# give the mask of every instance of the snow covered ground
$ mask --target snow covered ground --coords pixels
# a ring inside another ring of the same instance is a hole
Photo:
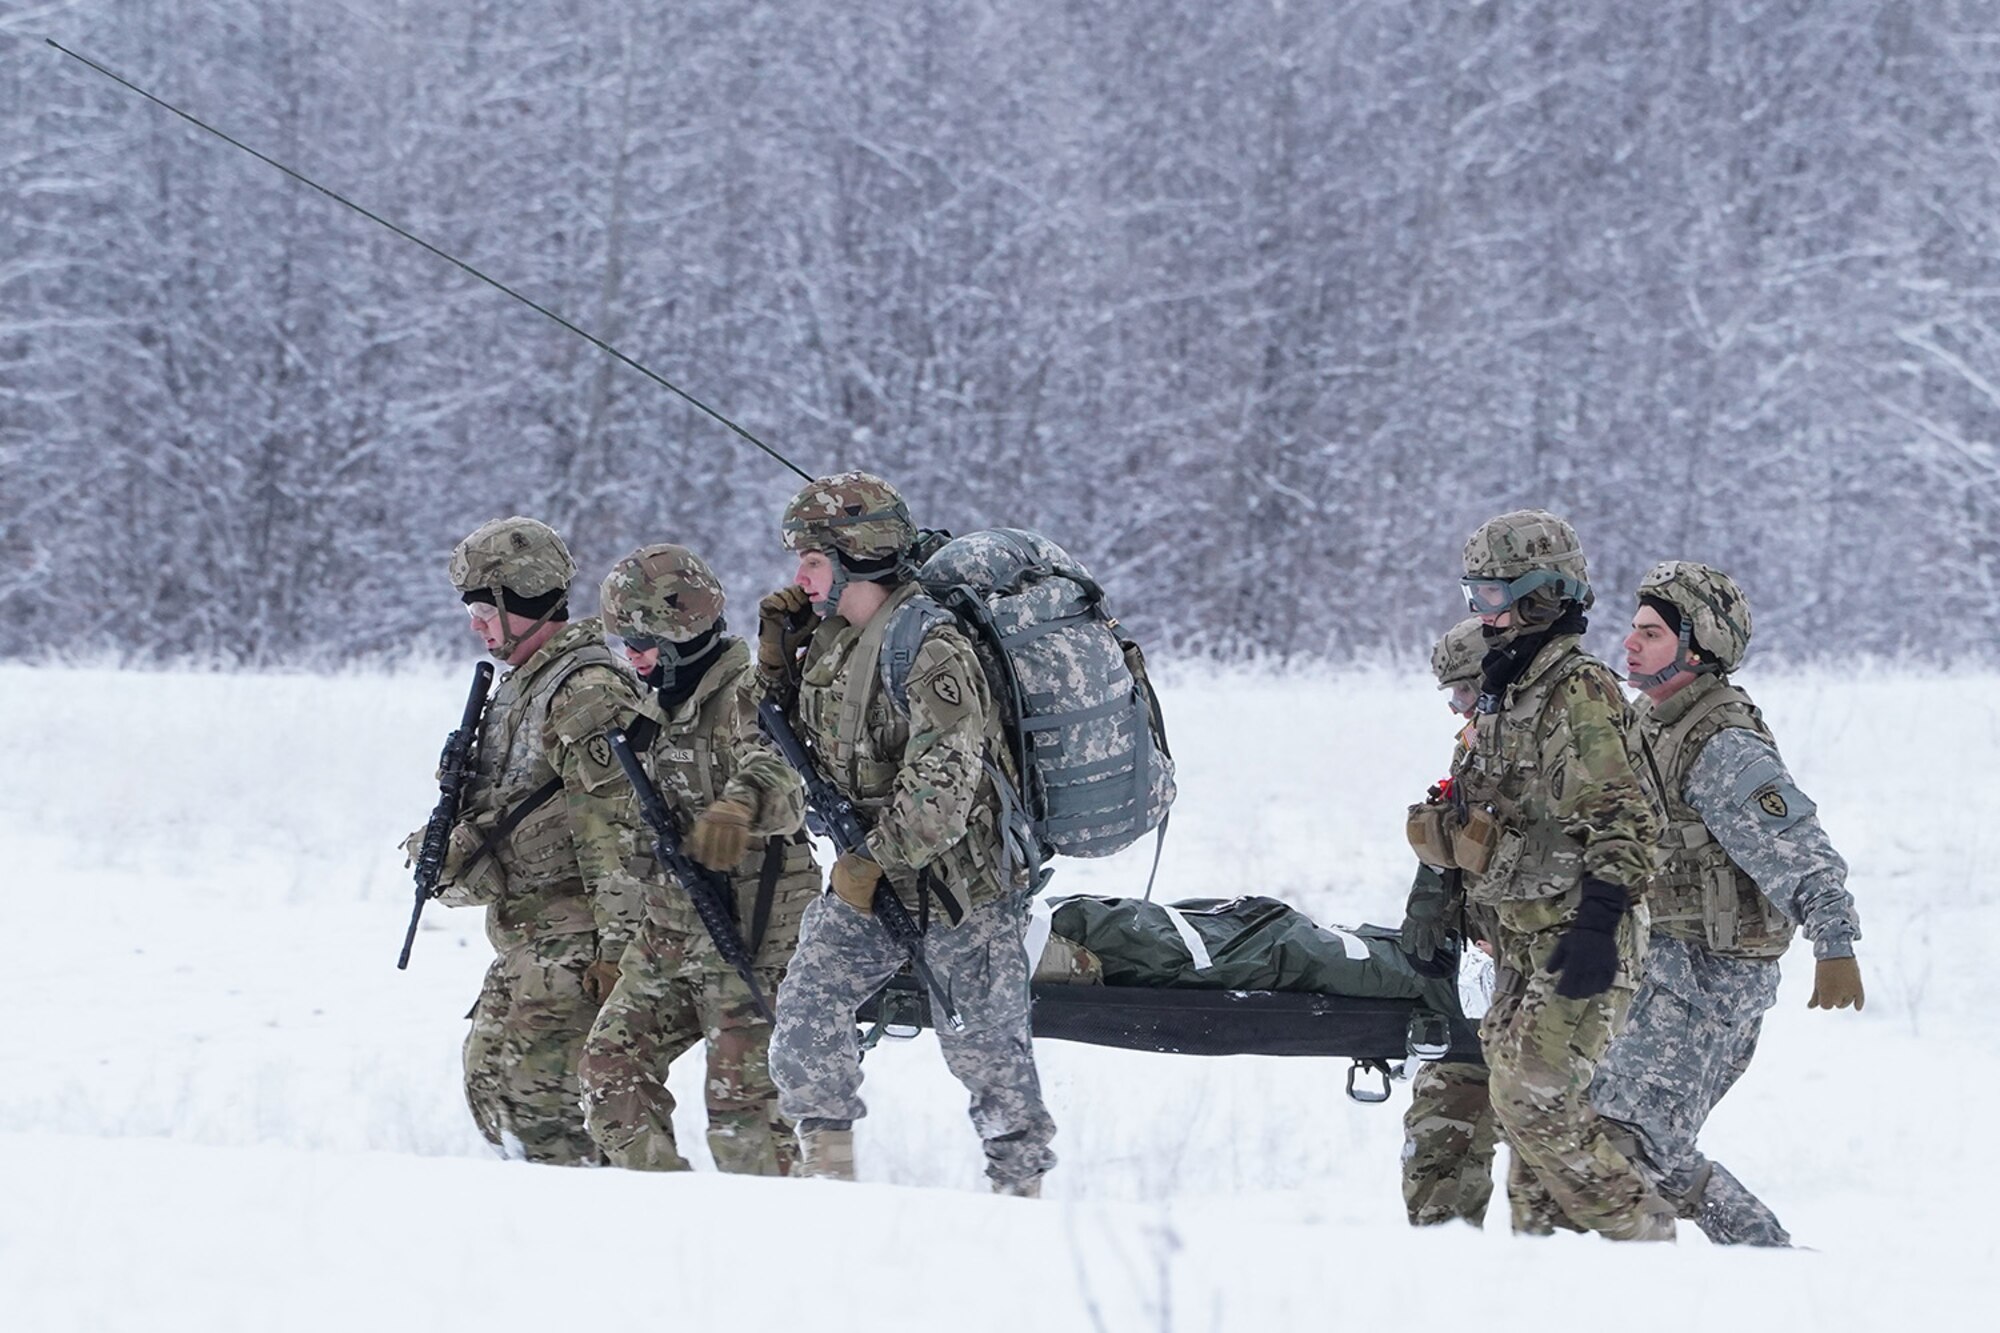
[[[1769,1200],[1809,1253],[1723,1252],[1688,1230],[1678,1248],[1617,1247],[1586,1237],[1515,1241],[1497,1199],[1488,1230],[1408,1231],[1396,1187],[1401,1107],[1349,1104],[1342,1061],[1170,1057],[1043,1042],[1038,1051],[1063,1159],[1041,1203],[987,1198],[962,1099],[927,1037],[870,1056],[859,1186],[720,1178],[561,1171],[493,1159],[460,1104],[457,1046],[487,953],[475,914],[430,908],[408,973],[392,966],[410,900],[397,842],[428,810],[435,753],[462,700],[467,665],[328,678],[0,666],[0,900],[9,952],[0,1053],[0,1329],[274,1330],[676,1326],[757,1329],[1261,1330],[1433,1322],[1558,1330],[1774,1326],[1871,1330],[1941,1318],[1972,1327],[1996,1318],[1995,1171],[1982,1126],[2000,1098],[2000,1042],[1982,1009],[2000,902],[2000,677],[1746,676],[1854,873],[1869,1001],[1865,1014],[1807,1012],[1811,959],[1796,950],[1758,1062],[1709,1127],[1705,1145]],[[1410,869],[1400,814],[1447,758],[1453,721],[1422,678],[1179,670],[1163,691],[1183,781],[1158,896],[1272,892],[1331,922],[1396,922]],[[1150,847],[1101,863],[1066,863],[1057,891],[1139,892]],[[677,1066],[685,1152],[701,1154],[697,1068]]]

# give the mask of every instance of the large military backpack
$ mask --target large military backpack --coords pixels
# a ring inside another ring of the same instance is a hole
[[[1094,857],[1113,854],[1156,828],[1161,839],[1176,790],[1160,707],[1146,673],[1143,654],[1110,613],[1098,583],[1058,545],[1033,532],[1016,529],[991,529],[919,547],[925,558],[917,575],[926,595],[906,603],[886,629],[878,669],[895,708],[907,714],[907,676],[925,634],[944,612],[968,634],[981,663],[1000,717],[1010,761],[994,778],[1026,833],[1024,852],[1035,889],[1047,882],[1046,858],[1055,855]]]

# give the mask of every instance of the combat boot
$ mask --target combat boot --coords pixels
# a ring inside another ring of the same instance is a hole
[[[990,1179],[991,1192],[995,1195],[1034,1199],[1041,1198],[1041,1183],[1042,1177],[1038,1175],[1023,1181],[1008,1182],[997,1179]]]
[[[856,1179],[853,1134],[851,1129],[816,1128],[802,1131],[798,1135],[800,1151],[797,1174],[802,1177],[852,1181]]]
[[[1609,1239],[1625,1241],[1674,1241],[1676,1237],[1676,1211],[1673,1205],[1658,1195],[1649,1192],[1639,1200],[1629,1220],[1602,1233]]]
[[[1711,1162],[1707,1167],[1692,1208],[1682,1215],[1690,1217],[1712,1243],[1720,1245],[1743,1245],[1769,1247],[1791,1247],[1791,1238],[1770,1209],[1725,1168]]]

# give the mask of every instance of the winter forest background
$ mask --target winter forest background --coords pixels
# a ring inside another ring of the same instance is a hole
[[[1659,557],[1702,558],[1740,575],[1773,660],[1883,653],[1949,661],[2000,657],[2000,6],[1944,0],[1568,0],[1414,3],[633,0],[87,0],[18,5],[0,19],[0,657],[114,647],[131,656],[313,664],[460,639],[444,557],[475,523],[509,511],[544,517],[570,537],[587,585],[631,546],[672,538],[712,556],[739,606],[786,575],[775,519],[797,479],[655,385],[454,269],[148,104],[41,43],[62,40],[607,337],[815,472],[862,465],[902,483],[922,521],[961,530],[1000,522],[1041,528],[1099,571],[1128,624],[1175,651],[1346,658],[1422,648],[1455,617],[1458,547],[1477,521],[1512,506],[1548,505],[1579,525],[1613,626],[1640,571]]]

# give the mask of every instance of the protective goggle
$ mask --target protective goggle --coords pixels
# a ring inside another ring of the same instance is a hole
[[[482,601],[464,602],[465,611],[472,622],[482,624],[493,624],[499,620],[501,613],[499,608],[492,603]]]
[[[1461,582],[1469,612],[1475,615],[1488,616],[1501,614],[1540,588],[1554,584],[1567,586],[1569,580],[1553,570],[1534,570],[1510,580],[1463,578]]]
[[[643,653],[664,648],[674,641],[668,639],[632,633],[606,635],[609,645],[615,651],[621,649],[634,653]]]

